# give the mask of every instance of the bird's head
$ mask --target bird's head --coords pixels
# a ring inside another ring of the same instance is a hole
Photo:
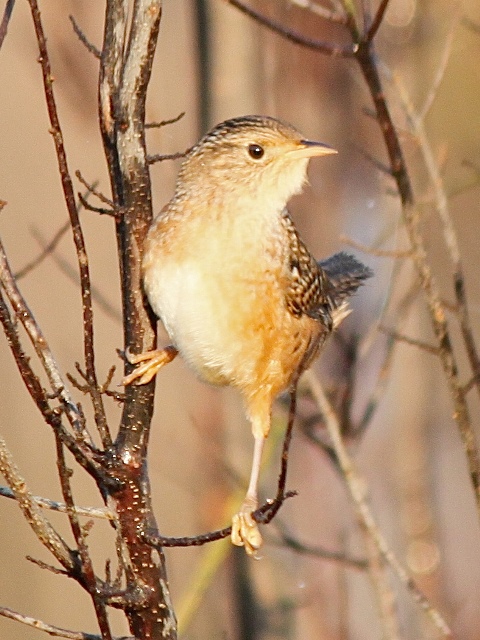
[[[336,153],[334,149],[325,144],[307,140],[292,126],[270,117],[262,116],[245,116],[228,120],[218,125],[201,139],[190,151],[186,157],[180,170],[177,188],[189,190],[200,195],[202,190],[211,187],[217,194],[237,199],[241,197],[257,202],[266,198],[272,208],[282,209],[291,196],[300,192],[305,181],[308,162],[313,157]]]

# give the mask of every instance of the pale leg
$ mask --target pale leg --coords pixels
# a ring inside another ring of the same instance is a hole
[[[261,461],[265,438],[263,435],[255,436],[254,452],[250,480],[246,496],[238,513],[233,516],[231,537],[232,543],[238,546],[244,546],[248,555],[255,556],[262,543],[262,537],[259,530],[258,525],[251,515],[258,507],[258,501],[257,490]]]

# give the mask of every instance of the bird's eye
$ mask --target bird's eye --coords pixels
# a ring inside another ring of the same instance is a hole
[[[251,157],[252,158],[256,160],[260,159],[263,157],[264,153],[264,148],[261,146],[257,144],[250,144],[248,147],[248,152]]]

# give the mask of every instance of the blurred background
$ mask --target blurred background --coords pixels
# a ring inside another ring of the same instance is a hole
[[[474,497],[441,368],[435,356],[403,343],[397,345],[387,370],[388,339],[377,326],[397,327],[401,317],[401,332],[425,342],[432,340],[428,316],[408,261],[356,252],[376,273],[353,301],[354,310],[315,367],[335,402],[350,403],[345,435],[366,484],[373,511],[389,543],[435,606],[443,613],[457,637],[467,640],[480,637],[480,531]],[[147,112],[149,122],[170,119],[185,111],[180,122],[147,132],[150,154],[184,151],[215,123],[232,116],[261,112],[289,121],[307,136],[336,146],[339,155],[310,163],[310,186],[290,203],[291,212],[312,253],[320,258],[349,247],[345,237],[381,249],[407,249],[393,183],[366,156],[387,162],[379,127],[370,116],[371,103],[355,61],[326,57],[283,40],[220,0],[165,0]],[[296,552],[280,540],[285,530],[299,542],[361,559],[369,554],[343,481],[321,443],[328,441],[322,421],[308,397],[302,398],[291,451],[288,487],[299,491],[266,530],[262,561],[252,561],[226,543],[166,551],[172,596],[184,638],[368,640],[382,637],[376,598],[368,573],[345,563]],[[446,301],[452,301],[451,271],[418,141],[411,133],[407,109],[419,112],[431,101],[425,123],[434,158],[439,163],[462,253],[471,311],[477,337],[480,317],[478,266],[480,138],[480,6],[476,0],[392,0],[376,41],[381,70],[424,219],[423,226],[435,279]],[[252,437],[236,393],[203,386],[179,359],[159,374],[149,465],[158,522],[163,535],[192,535],[227,525],[236,500],[241,501],[250,468]],[[45,107],[36,43],[27,3],[18,2],[0,56],[0,199],[8,202],[0,217],[0,232],[13,269],[19,273],[61,229],[67,219]],[[84,0],[53,0],[41,3],[70,168],[110,196],[97,118],[98,63],[74,35],[68,15],[72,14],[90,42],[101,47],[104,6]],[[50,562],[12,501],[0,499],[0,604],[58,626],[95,633],[97,627],[89,600],[76,584],[33,565],[26,556]],[[74,374],[76,361],[82,361],[81,304],[71,234],[67,232],[45,260],[18,281],[21,288],[63,370]],[[34,494],[60,500],[53,438],[25,391],[5,340],[0,337],[0,430]],[[121,366],[115,350],[123,347],[115,237],[113,220],[85,211],[82,215],[95,291],[96,341],[99,380],[116,364],[115,385],[120,382]],[[345,31],[316,14],[319,3],[302,0],[251,0],[251,6],[306,37],[347,44]],[[402,638],[438,638],[437,633],[396,579],[392,581]],[[263,497],[274,495],[287,405],[279,400],[261,487]],[[179,162],[167,161],[151,166],[155,212],[171,197]],[[113,552],[108,526],[97,522],[89,537],[98,571]],[[73,476],[79,505],[101,504],[93,485],[78,469]],[[0,637],[31,640],[41,633],[0,617]],[[361,422],[380,376],[383,387],[371,419]],[[128,633],[119,614],[112,612],[116,634]],[[68,535],[64,515],[52,514],[52,522]],[[109,402],[112,429],[119,421],[119,407]],[[471,410],[478,428],[478,402],[472,397]]]

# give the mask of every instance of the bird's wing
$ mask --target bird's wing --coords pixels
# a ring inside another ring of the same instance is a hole
[[[282,216],[283,225],[287,235],[289,248],[287,270],[288,268],[288,284],[285,296],[287,309],[295,316],[307,315],[323,323],[328,331],[333,328],[332,312],[335,307],[334,301],[331,295],[332,287],[325,270],[318,264],[310,253],[301,239],[287,211]]]

